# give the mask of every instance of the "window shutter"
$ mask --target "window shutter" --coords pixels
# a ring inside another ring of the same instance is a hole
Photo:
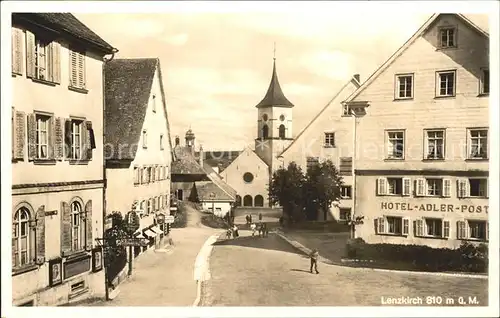
[[[86,87],[85,68],[85,54],[79,53],[77,53],[78,59],[78,87],[80,88],[84,88]]]
[[[32,113],[27,115],[27,120],[28,130],[27,128],[28,136],[28,159],[33,161],[36,157],[36,133],[37,135],[36,128],[36,118],[35,114]]]
[[[51,116],[49,120],[48,135],[48,158],[53,160],[54,158],[55,160],[55,150],[56,140],[55,125],[56,127],[55,121],[55,117]]]
[[[51,46],[51,61],[50,65],[52,66],[52,81],[56,83],[60,83],[61,81],[61,66],[60,55],[60,51],[61,45],[57,42],[52,42],[50,46]]]
[[[410,222],[409,218],[405,217],[403,218],[403,222],[402,235],[409,235],[409,226]]]
[[[385,233],[385,218],[383,217],[379,217],[378,220],[378,233],[381,234]]]
[[[465,239],[469,236],[466,235],[468,234],[466,222],[462,220],[458,220],[460,221],[457,221],[457,238],[460,239]]]
[[[377,181],[377,194],[380,195],[385,195],[386,193],[386,179],[384,178],[378,178]]]
[[[70,86],[74,87],[78,87],[78,59],[77,54],[78,53],[71,50],[69,51],[70,57]]]
[[[43,264],[45,261],[45,206],[43,205],[38,208],[36,215],[36,229],[35,233],[36,239],[35,247],[36,263],[39,264]]]
[[[143,169],[142,167],[138,167],[138,174],[139,180],[139,184],[143,184]]]
[[[63,256],[68,254],[71,250],[71,232],[72,228],[71,217],[71,213],[69,204],[65,202],[61,202],[61,249]]]
[[[448,238],[450,235],[450,225],[449,221],[443,221],[443,227],[442,231],[443,235],[444,238]]]
[[[460,198],[464,198],[468,196],[467,194],[468,192],[468,184],[467,180],[463,179],[459,179],[458,181],[457,179],[457,185],[458,191],[457,196]]]
[[[65,120],[64,135],[64,144],[65,148],[64,150],[66,158],[71,158],[70,153],[71,155],[71,142],[72,138],[71,135],[72,125],[72,121],[68,119]]]
[[[35,76],[35,57],[36,59],[35,52],[35,37],[33,33],[27,30],[26,31],[26,76],[29,78],[34,78]]]
[[[451,195],[451,180],[449,179],[443,179],[443,187],[442,192],[444,197],[450,197]]]
[[[59,117],[55,119],[55,129],[54,133],[55,139],[55,159],[58,160],[62,160],[64,155],[64,146],[63,129],[62,125],[63,119]]]
[[[83,139],[85,144],[84,148],[86,153],[85,152],[86,158],[87,160],[91,160],[93,156],[93,150],[95,147],[95,137],[93,133],[92,122],[90,121],[86,121],[83,123],[84,125],[81,130],[85,132],[84,137],[85,135],[85,139]]]
[[[421,178],[420,178],[416,180],[416,196],[424,196],[425,194],[425,179]]]
[[[156,209],[156,198],[151,199],[152,201],[152,211],[155,211]]]
[[[416,236],[420,236],[419,237],[423,236],[424,232],[423,229],[424,231],[423,226],[424,228],[423,220],[421,219],[417,220],[416,221]]]
[[[489,198],[489,179],[485,179],[485,197],[488,198]]]
[[[84,121],[81,124],[81,159],[84,160],[88,160],[89,151],[88,150],[89,144],[88,139],[88,132],[86,123],[88,122]]]
[[[53,47],[52,43],[49,43],[46,47],[46,68],[47,66],[46,75],[47,76],[46,80],[53,82],[54,80],[54,72],[53,53]]]
[[[409,178],[404,178],[402,179],[403,183],[403,195],[405,196],[409,196],[411,193],[411,179]]]
[[[134,185],[140,184],[139,183],[139,171],[138,167],[134,167]]]
[[[12,146],[13,148],[13,159],[20,160],[24,160],[25,133],[26,129],[25,120],[25,113],[20,111],[15,111],[14,128],[14,142]]]
[[[93,246],[93,234],[92,232],[93,228],[92,207],[92,200],[88,200],[86,204],[85,203],[86,227],[86,248],[90,250]]]
[[[23,31],[19,29],[15,28],[12,28],[12,71],[13,73],[21,75],[23,72],[23,62],[22,60],[23,56],[23,48],[22,43]]]
[[[489,222],[486,222],[486,234],[485,232],[486,237],[486,241],[489,241]]]

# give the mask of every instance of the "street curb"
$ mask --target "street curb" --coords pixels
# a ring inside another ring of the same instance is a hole
[[[335,266],[352,268],[360,270],[360,269],[373,271],[380,272],[403,273],[407,274],[424,275],[436,276],[453,277],[473,278],[484,279],[488,279],[487,275],[462,274],[456,273],[446,273],[432,272],[412,271],[398,270],[382,269],[366,267],[355,267],[345,266],[334,264],[334,262],[321,256],[320,255],[319,260],[324,263]],[[276,234],[286,241],[291,245],[307,255],[311,254],[311,250],[300,243],[296,241],[292,240],[288,238],[280,231],[276,231]]]

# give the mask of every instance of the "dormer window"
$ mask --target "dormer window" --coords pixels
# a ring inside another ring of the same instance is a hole
[[[456,43],[456,28],[452,27],[444,27],[446,28],[441,28],[439,31],[439,38],[440,48],[453,48],[457,46]]]

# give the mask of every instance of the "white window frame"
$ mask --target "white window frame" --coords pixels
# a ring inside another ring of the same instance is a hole
[[[35,78],[46,81],[49,81],[48,75],[49,68],[52,67],[51,62],[52,57],[50,52],[51,46],[51,41],[45,41],[41,39],[35,35],[35,46],[34,50],[35,56]]]
[[[405,74],[396,74],[395,87],[395,99],[398,100],[413,99],[414,97],[414,74],[412,73],[407,73]],[[410,94],[409,96],[407,95],[408,85],[407,79],[411,80],[410,81]],[[403,91],[401,90],[402,86],[403,85],[404,85],[404,89]],[[404,92],[403,96],[400,92]],[[403,82],[404,79],[404,84]]]
[[[83,207],[81,203],[77,201],[73,201],[70,206],[71,212],[71,247],[72,251],[78,251],[83,249],[85,244],[85,236],[86,222],[83,221]]]
[[[441,49],[452,48],[456,48],[457,46],[457,28],[455,27],[450,27],[446,26],[448,27],[443,27],[439,28],[438,36],[439,46]],[[446,37],[445,41],[446,43],[443,42],[443,35],[447,36]],[[450,46],[450,43],[450,38],[452,38],[452,42]],[[451,37],[450,34],[450,30],[451,32]]]
[[[425,236],[430,237],[442,237],[443,235],[443,220],[440,218],[424,218]],[[433,232],[435,233],[428,233],[431,229],[435,230]],[[430,225],[431,222],[432,226],[428,226]]]
[[[144,129],[142,131],[142,138],[143,148],[146,149],[147,149],[147,131],[148,130]]]
[[[341,194],[340,192],[341,199],[352,199],[352,186],[350,185],[342,185],[340,190]],[[349,191],[350,195],[346,195],[347,189],[349,189]]]
[[[335,146],[335,132],[324,132],[324,147],[327,148],[334,148]]]
[[[478,177],[476,178],[468,178],[467,181],[468,191],[467,193],[469,198],[488,198],[488,178],[484,177]],[[480,180],[480,188],[479,190],[480,194],[478,195],[472,195],[471,186],[471,180]],[[483,194],[481,195],[481,186],[483,187],[482,192],[483,190]]]
[[[352,116],[348,104],[344,103],[342,105],[342,116],[344,117],[348,117]]]
[[[386,195],[393,196],[399,196],[403,195],[403,178],[399,177],[390,177],[386,178]],[[400,185],[401,193],[396,193],[398,183],[399,181]],[[392,192],[391,190],[392,188]]]
[[[489,128],[468,128],[467,131],[467,159],[472,160],[483,160],[489,158],[489,149],[488,145],[489,133]],[[479,151],[480,152],[482,148],[486,148],[485,155],[483,156],[474,156],[473,151],[473,140],[478,139],[477,143]],[[479,136],[475,137],[471,137],[473,132],[478,132]],[[485,145],[482,145],[480,141],[485,140]],[[486,132],[485,136],[481,134]]]
[[[450,225],[450,221],[442,218],[438,218],[430,217],[428,218],[424,217],[414,221],[414,236],[424,238],[439,238],[446,239],[450,237],[450,233],[451,229]],[[429,230],[427,222],[429,220],[438,220],[440,223],[440,231],[439,235],[435,235],[429,234]]]
[[[51,137],[50,133],[51,131],[50,123],[51,119],[51,116],[47,115],[40,114],[36,114],[35,121],[36,119],[36,149],[37,147],[36,156],[37,159],[49,159],[49,141]],[[42,151],[45,147],[45,156],[42,156]],[[45,135],[45,141],[42,141],[43,137]],[[41,127],[43,123],[46,127]]]
[[[350,219],[352,215],[352,208],[339,208],[339,220],[342,221],[346,221],[350,220]],[[342,216],[343,212],[347,212],[348,218],[342,218]]]
[[[84,129],[82,120],[71,120],[71,149],[70,158],[74,160],[78,160],[82,158],[83,140],[83,129]],[[75,141],[78,136],[79,139],[79,143],[75,142]]]
[[[387,130],[385,131],[386,141],[386,147],[387,151],[386,154],[386,159],[395,160],[404,160],[405,158],[405,130],[399,130],[393,129],[395,130]],[[400,140],[402,140],[402,152],[401,156],[399,156],[395,155],[396,151],[395,150],[395,145],[393,145],[392,141],[396,142]],[[399,134],[402,134],[402,137],[399,136]],[[396,134],[392,136],[391,137],[392,134]]]
[[[455,97],[456,95],[457,72],[456,70],[455,70],[445,70],[441,71],[437,71],[436,74],[436,97]],[[454,75],[453,76],[453,89],[451,94],[448,93],[448,88],[450,85],[449,81],[446,81],[446,83],[445,90],[446,90],[445,94],[441,94],[441,84],[442,76],[448,75],[450,74]]]
[[[467,234],[466,239],[471,240],[484,241],[488,241],[489,237],[488,232],[488,221],[484,220],[471,219],[467,219],[466,222],[466,232]],[[471,223],[479,223],[484,224],[484,238],[482,237],[472,237],[472,233],[473,231],[471,227]]]
[[[378,217],[377,219],[376,234],[381,235],[403,236],[407,236],[409,235],[410,221],[408,217],[399,216],[391,215],[384,215],[386,216]],[[401,223],[400,224],[400,233],[394,232],[390,232],[389,229],[389,219],[399,219]]]
[[[490,73],[489,68],[483,68],[481,69],[480,86],[480,90],[479,94],[482,95],[489,95],[490,89]],[[487,88],[487,90],[485,86],[486,79],[487,77],[487,84],[488,82]]]
[[[424,137],[425,143],[425,147],[424,152],[425,150],[424,159],[427,160],[441,160],[445,159],[446,139],[446,129],[424,129],[425,139]],[[438,149],[437,145],[441,140],[441,156],[438,155],[437,149]],[[430,148],[432,144],[434,148],[434,155],[431,155]],[[441,136],[438,135],[441,134]]]
[[[443,179],[441,178],[428,178],[424,179],[426,180],[425,186],[426,190],[425,192],[427,197],[442,197],[443,195]],[[428,191],[432,190],[436,191],[436,193],[432,194]],[[435,185],[431,187],[431,182],[436,184]]]
[[[34,235],[33,230],[32,232],[31,214],[28,208],[24,207],[20,207],[16,212],[14,216],[13,223],[13,234],[12,238],[16,247],[17,252],[13,252],[13,262],[15,259],[16,262],[12,264],[13,268],[17,268],[25,266],[33,263],[34,255],[31,255],[34,253],[32,244],[32,235]],[[24,239],[26,242],[26,248],[22,249],[22,242]],[[23,228],[25,232],[22,236]],[[23,259],[23,252],[25,256]]]

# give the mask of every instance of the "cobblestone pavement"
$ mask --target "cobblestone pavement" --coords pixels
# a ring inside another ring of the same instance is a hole
[[[488,280],[484,279],[456,277],[444,277],[393,272],[378,272],[368,269],[352,268],[319,263],[319,275],[309,273],[309,260],[277,235],[273,234],[266,238],[249,237],[249,231],[241,231],[242,237],[232,240],[221,240],[215,245],[210,261],[211,280],[206,283],[201,305],[206,306],[344,306],[383,305],[382,298],[407,296],[422,298],[422,304],[426,305],[427,297],[441,297],[443,306],[449,296],[457,306],[460,295],[466,300],[476,297],[477,305],[487,305]],[[437,302],[439,298],[428,298],[432,302]]]
[[[119,286],[120,293],[115,299],[107,302],[103,301],[91,304],[91,306],[191,306],[197,296],[197,286],[193,274],[194,266],[197,255],[207,238],[220,231],[205,227],[200,224],[198,211],[188,207],[188,224],[186,228],[173,229],[171,234],[176,245],[165,253],[151,251],[139,256],[134,264],[133,275]]]

